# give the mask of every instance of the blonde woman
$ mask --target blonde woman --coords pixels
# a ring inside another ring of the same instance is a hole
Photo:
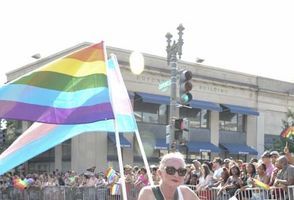
[[[170,153],[163,156],[160,163],[158,171],[158,175],[160,176],[161,180],[158,186],[146,186],[140,191],[139,195],[138,200],[175,200],[173,199],[182,200],[197,200],[199,199],[195,193],[187,186],[183,185],[185,176],[187,172],[185,161],[182,154],[178,152],[174,153]]]

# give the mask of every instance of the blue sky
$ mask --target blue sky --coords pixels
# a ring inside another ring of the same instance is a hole
[[[183,60],[195,62],[197,57],[205,59],[203,64],[207,65],[285,81],[294,82],[294,60],[292,55],[294,51],[294,30],[292,26],[294,18],[293,7],[291,1],[257,0],[213,0],[202,1],[198,0],[166,1],[152,0],[144,1],[126,0],[122,1],[116,0],[99,1],[91,0],[53,0],[49,1],[31,0],[22,1],[16,0],[0,1],[0,20],[1,24],[0,45],[1,60],[0,77],[0,83],[6,82],[5,73],[34,61],[31,56],[39,52],[43,57],[85,41],[94,42],[105,41],[107,45],[126,49],[139,51],[165,57],[166,40],[165,35],[169,31],[177,38],[176,28],[181,22],[185,28],[184,33]]]

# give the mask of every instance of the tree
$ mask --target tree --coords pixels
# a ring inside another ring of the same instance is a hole
[[[287,120],[282,120],[282,125],[283,123],[282,130],[283,130],[291,126],[294,126],[294,112],[290,109],[288,109],[287,116]],[[277,147],[279,147],[279,145],[282,147],[281,152],[282,152],[284,147],[285,147],[287,140],[285,138],[281,138],[280,136],[280,141],[277,141]],[[293,141],[291,142],[289,140],[288,144],[288,147],[290,151],[290,152],[294,152],[294,145]]]

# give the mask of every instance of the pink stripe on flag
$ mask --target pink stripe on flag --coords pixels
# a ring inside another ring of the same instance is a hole
[[[115,56],[112,56],[112,59],[108,63],[109,67],[107,68],[107,72],[109,79],[108,79],[112,102],[113,109],[115,109],[115,113],[117,114],[130,115],[133,113],[132,108],[131,102],[130,102],[127,90],[122,77],[121,74],[120,69]]]
[[[53,129],[57,126],[53,124],[45,124],[39,123],[35,123],[12,144],[14,145],[9,146],[9,148],[4,151],[0,156],[0,158],[4,158],[7,155],[19,149],[30,142],[38,139],[47,134]]]

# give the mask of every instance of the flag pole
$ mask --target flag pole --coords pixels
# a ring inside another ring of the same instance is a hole
[[[119,167],[120,175],[122,180],[121,182],[123,198],[125,200],[127,200],[127,196],[125,180],[123,165],[122,157],[121,146],[119,135],[116,119],[114,119],[115,135],[116,144],[118,157]]]
[[[148,179],[151,186],[155,185],[154,184],[150,169],[146,155],[146,153],[145,153],[141,138],[138,130],[135,131],[137,141],[139,145],[139,147],[143,160],[147,173]]]
[[[119,129],[118,124],[116,118],[116,112],[114,112],[114,117],[113,121],[114,125],[115,133],[115,138],[117,150],[118,159],[119,165],[120,177],[122,181],[121,182],[123,199],[126,200],[127,200],[127,196],[125,180],[123,165],[122,157],[121,146],[119,135]],[[113,105],[113,100],[111,96],[110,95],[111,103],[113,110],[114,111],[116,110],[114,104]],[[106,49],[105,47],[106,45],[103,46],[104,50],[104,54],[107,55]],[[106,58],[105,62],[107,66],[107,73],[108,71],[108,62]],[[110,57],[112,58],[113,56],[111,55]],[[108,82],[109,84],[109,81]]]

